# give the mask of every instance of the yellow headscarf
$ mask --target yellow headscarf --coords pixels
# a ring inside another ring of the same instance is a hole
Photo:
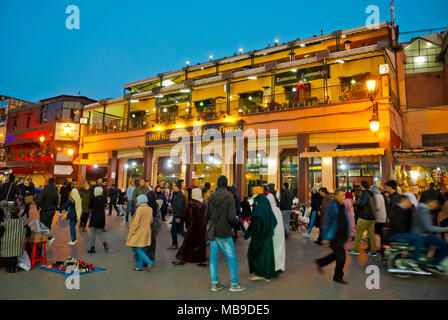
[[[78,219],[80,219],[82,212],[82,200],[77,189],[75,188],[74,187],[71,191],[71,197],[75,202],[76,214]]]
[[[257,186],[253,188],[253,194],[256,195],[261,194],[263,193],[263,189],[261,187]]]

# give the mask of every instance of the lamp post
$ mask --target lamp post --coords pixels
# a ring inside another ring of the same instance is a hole
[[[368,80],[367,83],[367,88],[372,104],[373,113],[372,117],[369,121],[370,129],[373,133],[378,132],[379,128],[379,122],[378,107],[378,103],[374,101],[376,94],[375,88],[376,86],[376,80]]]

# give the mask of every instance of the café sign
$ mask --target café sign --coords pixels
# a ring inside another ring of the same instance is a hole
[[[145,142],[147,146],[173,143],[177,143],[182,140],[183,134],[187,133],[189,138],[206,140],[212,139],[219,135],[224,138],[227,133],[233,136],[243,136],[243,119],[235,123],[222,123],[210,124],[202,126],[194,127],[190,127],[179,130],[180,129],[172,129],[158,132],[154,131],[147,132],[145,136]],[[174,133],[175,130],[178,130],[178,133]]]
[[[164,97],[156,98],[156,106],[159,107],[173,105],[181,103],[189,102],[191,99],[191,93],[189,92],[187,93],[179,93],[167,95],[162,96]]]
[[[395,151],[394,154],[395,157],[410,158],[448,158],[448,150],[431,150],[429,151]]]
[[[303,69],[300,69],[295,72],[290,71],[288,72],[277,74],[275,76],[275,85],[282,85],[294,83],[298,83],[300,81],[308,81],[313,80],[320,79],[324,78],[324,66],[318,66],[316,67],[307,68]],[[330,77],[329,68],[327,71],[327,77]]]

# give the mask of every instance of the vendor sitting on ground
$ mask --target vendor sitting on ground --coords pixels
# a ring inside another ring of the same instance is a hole
[[[19,216],[19,208],[15,205],[11,210],[11,216],[4,221],[0,226],[1,248],[0,252],[2,257],[5,259],[5,263],[6,271],[10,273],[15,273],[16,271],[17,261],[18,257],[22,255],[24,251],[25,239],[31,235],[31,230],[26,221]]]

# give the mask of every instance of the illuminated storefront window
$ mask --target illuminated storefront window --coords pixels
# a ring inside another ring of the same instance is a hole
[[[195,185],[202,188],[206,182],[210,183],[212,190],[215,190],[217,186],[217,182],[218,178],[222,175],[222,161],[220,155],[214,155],[205,160],[201,164],[197,164],[193,167],[195,167],[193,179]]]
[[[179,180],[182,174],[182,165],[181,163],[177,164],[175,164],[173,160],[168,157],[159,157],[158,162],[158,166],[157,183],[158,183],[163,180],[163,181],[168,182],[175,182]]]
[[[351,157],[337,158],[336,183],[337,188],[342,188],[349,190],[361,184],[361,181],[367,181],[371,185],[380,180],[380,173],[379,156],[361,156],[359,157]]]

